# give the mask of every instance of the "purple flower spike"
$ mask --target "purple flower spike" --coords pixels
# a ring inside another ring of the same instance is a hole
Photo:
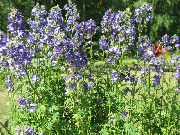
[[[30,26],[30,27],[32,30],[40,33],[42,32],[44,31],[42,31],[47,22],[46,18],[47,12],[48,11],[46,11],[44,6],[40,6],[38,3],[32,10],[32,16],[34,16],[34,20],[29,19],[28,22],[28,23]]]
[[[23,17],[21,13],[17,11],[19,10],[15,9],[11,9],[11,11],[8,16],[8,24],[7,29],[8,27],[8,32],[13,36],[18,36],[19,38],[23,38],[22,37],[25,33],[25,28],[23,22]]]
[[[69,1],[69,3],[64,6],[64,8],[66,11],[66,16],[65,14],[67,21],[66,19],[67,24],[64,28],[68,33],[69,35],[74,32],[75,29],[78,23],[77,20],[78,22],[79,17],[79,13],[78,13],[76,5]]]
[[[102,19],[101,23],[102,33],[110,32],[112,29],[111,25],[114,23],[115,15],[112,11],[111,9],[110,9],[106,11],[105,14]]]

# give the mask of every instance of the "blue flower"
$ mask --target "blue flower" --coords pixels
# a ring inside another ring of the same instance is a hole
[[[86,22],[82,22],[78,24],[76,29],[75,38],[77,40],[83,40],[83,38],[88,39],[89,39],[94,35],[95,35],[96,32],[98,28],[96,25],[95,21],[91,19]]]
[[[174,44],[179,43],[179,36],[177,36],[176,34],[172,36],[170,40],[170,44]]]
[[[161,79],[159,75],[155,75],[154,78],[153,87],[157,86],[160,82]]]
[[[64,52],[62,45],[57,45],[55,46],[54,46],[51,57],[52,60],[59,60],[63,54],[63,50]]]
[[[72,89],[76,89],[77,85],[78,84],[74,82],[74,83],[71,84]]]
[[[34,112],[36,107],[36,105],[31,103],[29,106],[29,112]]]
[[[115,60],[119,58],[121,54],[121,53],[120,49],[116,46],[112,47],[110,47],[107,51],[106,49],[106,54],[107,52],[109,56],[108,59],[108,63],[113,64],[115,63]]]
[[[84,90],[89,90],[90,86],[90,83],[84,83],[83,82],[82,87]]]
[[[30,100],[29,99],[21,98],[20,98],[16,101],[18,101],[19,105],[22,109],[25,109],[27,105],[31,104],[30,103]]]
[[[118,72],[115,70],[113,70],[111,74],[111,79],[113,82],[117,82],[119,78]]]
[[[30,127],[28,127],[27,130],[28,135],[35,135],[36,133],[37,132]]]
[[[107,61],[109,64],[115,64],[115,59],[114,58],[110,56]]]
[[[67,59],[69,65],[76,68],[82,68],[82,67],[87,65],[87,57],[81,52],[76,52],[71,50],[67,50],[65,53],[65,55]]]
[[[36,133],[37,132],[30,127],[28,126],[23,126],[21,127],[17,127],[16,130],[17,135],[23,134],[24,135],[35,135]]]
[[[78,13],[76,5],[69,1],[69,3],[64,6],[64,8],[66,11],[66,16],[65,14],[66,19],[66,23],[67,23],[65,27],[64,28],[68,33],[68,35],[71,35],[74,31],[76,27],[78,22],[77,22],[79,18],[79,13]]]
[[[180,80],[180,69],[177,65],[176,69],[175,78]]]
[[[165,45],[169,46],[170,42],[170,38],[167,34],[162,37],[162,41]]]
[[[136,23],[140,23],[145,22],[145,24],[148,24],[151,20],[152,22],[152,14],[151,16],[152,10],[152,5],[145,5],[141,6],[141,7],[134,10],[134,16],[135,16],[134,20]]]
[[[21,13],[17,11],[19,10],[12,8],[10,13],[8,15],[8,24],[7,29],[8,27],[8,32],[10,33],[12,37],[19,36],[17,37],[22,38],[23,35],[26,35],[25,29],[24,25],[25,26],[23,22],[23,17]]]
[[[50,27],[54,29],[59,26],[62,27],[64,26],[62,26],[63,24],[63,20],[64,20],[62,16],[62,12],[61,14],[62,9],[59,8],[59,6],[54,6],[56,7],[52,7],[49,14],[48,15],[47,20],[49,28]]]
[[[12,91],[15,90],[14,83],[12,80],[12,76],[7,76],[6,79],[6,88],[8,91]]]
[[[7,44],[8,38],[8,37],[4,32],[0,31],[0,56],[2,57],[7,55],[8,48],[6,44]]]
[[[37,75],[32,75],[31,78],[32,82],[35,83],[39,82],[40,81],[40,77]]]
[[[109,48],[107,47],[109,47],[107,38],[105,36],[101,36],[100,40],[99,38],[99,43],[100,49],[105,50]]]
[[[175,44],[175,47],[178,48],[180,47],[180,44]]]
[[[112,31],[112,29],[111,25],[114,23],[115,15],[112,11],[111,9],[110,9],[106,11],[105,14],[102,19],[101,24],[102,33],[104,33]]]
[[[101,103],[99,104],[103,103],[103,99],[99,98],[97,99],[97,103]]]
[[[129,112],[123,111],[122,113],[122,117],[125,119],[127,117],[128,113]]]
[[[120,79],[121,81],[125,80],[126,75],[123,73],[120,74]]]

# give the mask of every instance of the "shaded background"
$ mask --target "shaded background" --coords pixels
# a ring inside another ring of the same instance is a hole
[[[115,11],[121,10],[122,11],[126,9],[126,8],[130,8],[132,10],[141,6],[144,2],[148,2],[153,4],[154,6],[154,11],[153,15],[154,19],[148,31],[149,31],[148,35],[149,35],[152,41],[157,41],[157,39],[160,39],[163,35],[167,34],[171,36],[174,34],[180,35],[180,4],[180,0],[71,0],[77,4],[77,7],[81,17],[81,20],[84,21],[90,19],[94,19],[99,25],[105,11],[111,8]],[[67,0],[0,0],[0,29],[4,31],[6,31],[7,23],[7,19],[8,13],[11,7],[15,7],[16,8],[23,13],[24,17],[25,21],[26,20],[30,17],[33,6],[37,3],[44,4],[48,10],[52,9],[50,8],[57,5],[57,4],[62,8],[69,1]]]

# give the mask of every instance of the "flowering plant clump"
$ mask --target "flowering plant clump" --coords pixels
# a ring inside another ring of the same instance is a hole
[[[12,134],[44,135],[77,134],[113,134],[117,135],[122,134],[179,134],[178,130],[180,127],[178,119],[179,109],[180,77],[179,62],[180,56],[176,55],[174,51],[179,52],[179,37],[176,35],[170,37],[166,35],[157,43],[152,43],[147,35],[143,34],[152,21],[152,6],[149,4],[145,4],[141,7],[132,11],[128,9],[115,13],[110,9],[106,11],[102,19],[100,26],[96,25],[95,21],[91,19],[84,22],[80,22],[80,18],[75,4],[70,1],[64,7],[64,9],[60,9],[59,6],[52,7],[51,11],[46,11],[44,6],[37,4],[32,10],[32,18],[27,20],[28,29],[24,26],[22,14],[15,9],[10,12],[8,18],[9,23],[7,32],[0,31],[0,69],[6,73],[6,87],[12,100],[12,117],[11,121],[12,127]],[[127,57],[132,53],[135,59],[134,63],[127,63]],[[93,37],[99,32],[100,36],[97,42]],[[100,49],[95,52],[94,47],[97,43]],[[94,58],[96,52],[99,52],[98,56],[99,62]],[[173,72],[167,72],[167,68],[173,69]],[[64,17],[62,14],[62,10],[66,13]]]

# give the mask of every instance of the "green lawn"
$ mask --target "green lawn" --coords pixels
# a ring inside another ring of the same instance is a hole
[[[6,122],[4,121],[8,119],[9,108],[8,93],[5,91],[1,91],[0,94],[0,121],[2,122]]]
[[[0,74],[0,121],[2,124],[6,124],[5,123],[9,118],[9,110],[10,112],[9,104],[10,104],[8,96],[8,91],[5,90],[5,83],[4,85],[5,78],[3,76],[2,71]],[[2,126],[0,123],[0,128],[1,130]],[[5,131],[4,129],[3,131]]]
[[[2,87],[0,87],[0,133],[1,135],[1,130],[5,135],[8,134],[4,128],[2,127],[2,123],[5,127],[9,128],[9,120],[8,122],[9,118],[10,108],[9,104],[11,103],[9,103],[8,92],[6,90],[2,90]]]

